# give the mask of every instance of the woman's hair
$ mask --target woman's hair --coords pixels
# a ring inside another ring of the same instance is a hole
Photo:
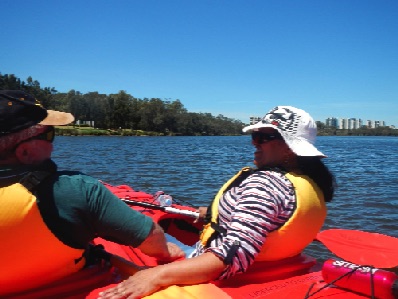
[[[334,176],[323,162],[320,157],[306,156],[297,156],[297,160],[299,168],[303,173],[308,176],[317,184],[324,194],[324,198],[326,202],[330,202],[332,200],[336,186],[336,182]]]

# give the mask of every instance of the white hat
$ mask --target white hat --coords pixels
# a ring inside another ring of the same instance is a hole
[[[254,130],[258,130],[260,128],[272,128],[278,131],[291,150],[298,156],[313,156],[326,157],[324,154],[315,148],[314,144],[317,134],[317,127],[315,122],[309,114],[303,110],[290,106],[277,106],[269,112],[257,123],[243,128],[243,132],[250,132]]]

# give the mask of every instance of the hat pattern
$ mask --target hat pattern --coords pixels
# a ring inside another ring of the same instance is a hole
[[[291,135],[295,135],[297,132],[299,123],[301,118],[298,114],[286,107],[276,107],[265,115],[261,122],[264,124],[270,124],[274,126],[283,131],[290,133]]]

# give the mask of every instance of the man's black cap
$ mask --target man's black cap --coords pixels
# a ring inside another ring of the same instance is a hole
[[[39,123],[45,125],[64,125],[72,122],[74,119],[71,114],[57,111],[49,110],[44,109],[39,101],[29,94],[23,91],[15,90],[0,90],[0,136],[19,131]]]

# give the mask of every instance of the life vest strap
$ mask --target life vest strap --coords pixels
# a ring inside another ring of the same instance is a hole
[[[235,240],[232,245],[228,251],[227,255],[224,259],[224,263],[228,265],[232,264],[233,260],[234,255],[235,257],[236,252],[240,246],[240,241],[236,240]]]
[[[31,192],[47,178],[51,175],[56,172],[57,168],[56,164],[53,161],[49,160],[41,164],[39,170],[35,170],[30,172],[20,179],[19,183],[22,185],[28,190]]]

